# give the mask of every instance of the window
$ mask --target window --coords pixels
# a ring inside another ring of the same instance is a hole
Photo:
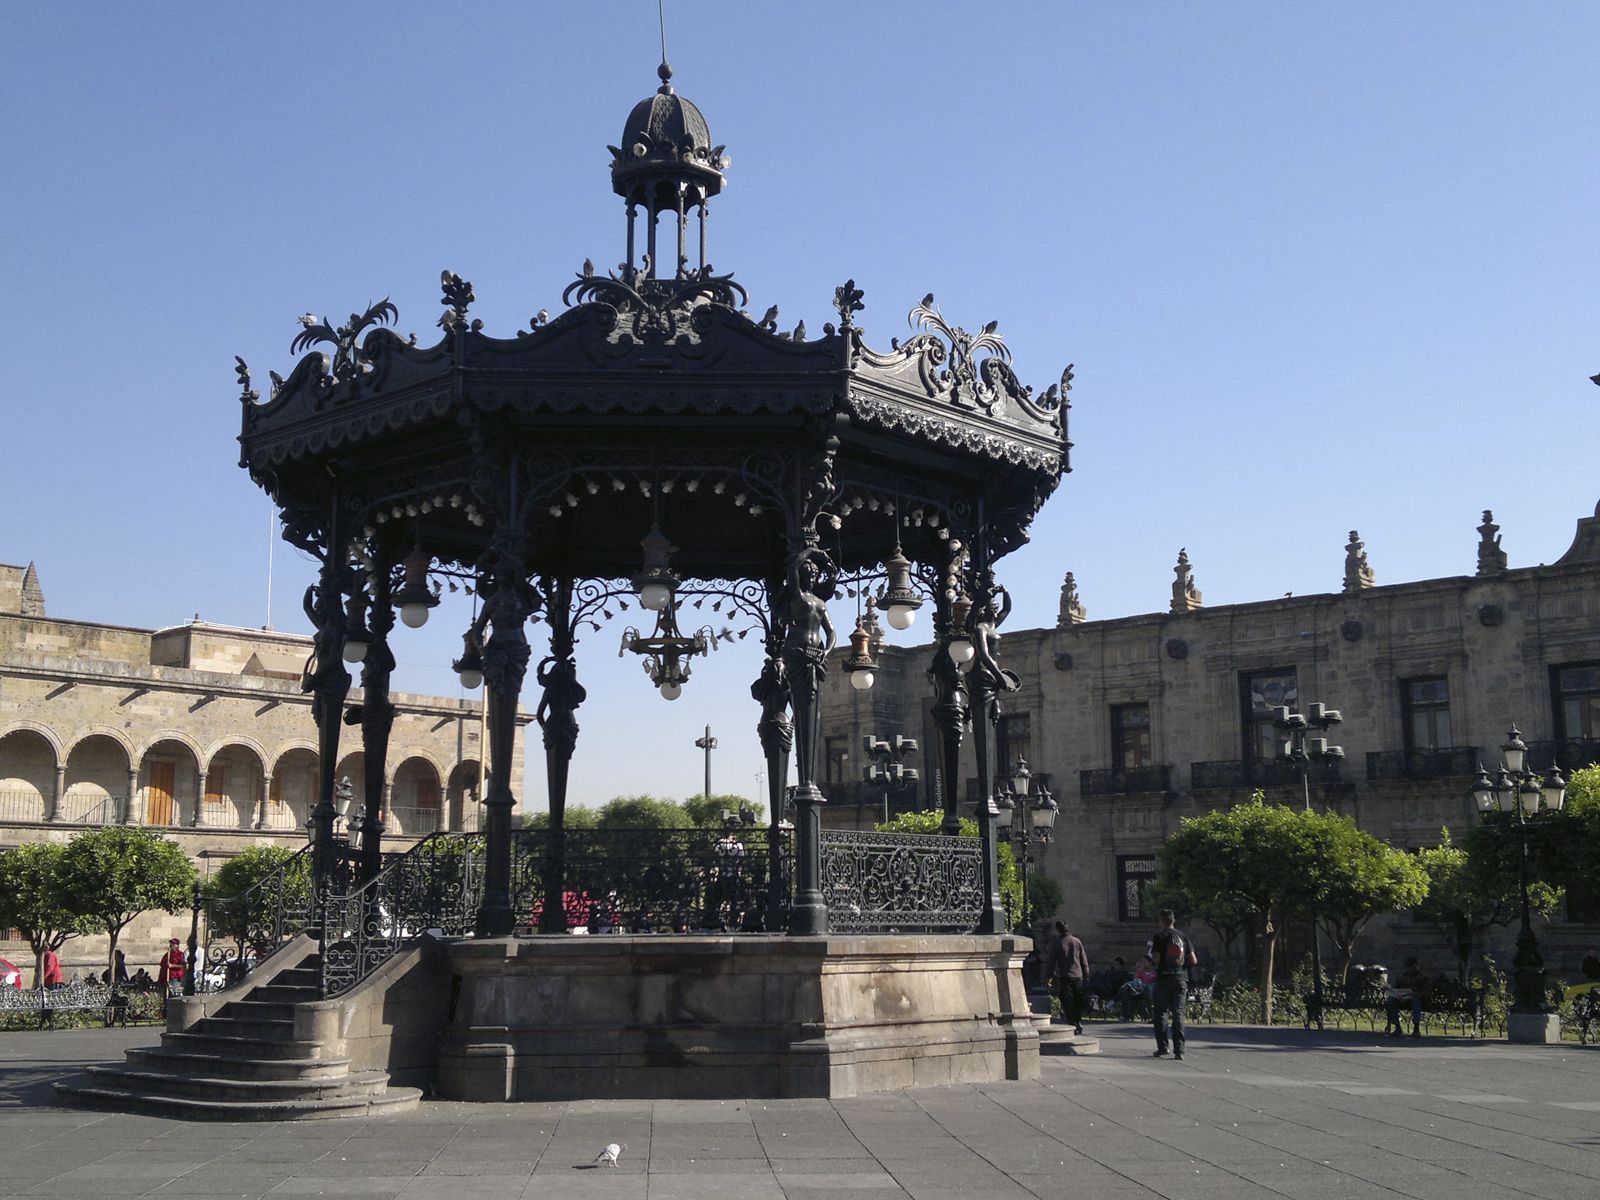
[[[824,747],[824,782],[829,785],[838,785],[848,782],[847,771],[849,761],[848,738],[844,736],[830,736],[825,738]]]
[[[1157,858],[1153,855],[1139,856],[1117,856],[1119,918],[1124,921],[1140,921],[1148,919],[1150,915],[1145,899],[1145,892],[1155,880],[1157,873]]]
[[[1149,705],[1144,703],[1113,705],[1111,711],[1112,764],[1114,770],[1133,770],[1152,765],[1150,716]]]
[[[1600,740],[1600,664],[1593,663],[1553,667],[1552,672],[1559,737],[1563,741]]]
[[[1295,668],[1288,667],[1243,674],[1241,680],[1243,743],[1243,758],[1253,761],[1271,761],[1277,759],[1280,735],[1274,724],[1276,707],[1285,706],[1292,710],[1298,708],[1297,674]]]
[[[1030,769],[1036,765],[1032,762],[1031,737],[1031,715],[1026,713],[1001,715],[999,723],[997,743],[997,773],[1002,776],[1009,776],[1020,758],[1029,760]]]
[[[210,804],[219,804],[223,802],[226,791],[226,767],[214,764],[207,770],[205,785],[205,803]]]
[[[1404,718],[1405,748],[1407,752],[1440,750],[1452,746],[1447,679],[1441,677],[1408,680],[1402,681],[1402,706]]]

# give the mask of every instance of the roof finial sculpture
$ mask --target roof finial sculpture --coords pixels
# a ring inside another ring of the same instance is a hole
[[[1344,593],[1353,593],[1375,586],[1375,574],[1369,563],[1364,546],[1356,530],[1351,530],[1346,548],[1343,589]]]
[[[1483,522],[1478,528],[1480,542],[1478,547],[1477,576],[1482,577],[1499,575],[1506,572],[1508,564],[1507,554],[1501,549],[1501,542],[1498,525],[1494,523],[1492,510],[1483,510]]]
[[[1061,589],[1057,628],[1065,628],[1086,622],[1087,613],[1081,602],[1076,588],[1074,574],[1067,571]]]
[[[1172,586],[1172,598],[1170,610],[1173,614],[1180,614],[1200,609],[1203,605],[1202,594],[1193,580],[1189,560],[1185,548],[1181,548],[1176,565],[1174,569],[1176,578]]]

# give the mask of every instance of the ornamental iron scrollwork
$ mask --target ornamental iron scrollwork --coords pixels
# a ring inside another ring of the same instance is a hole
[[[303,330],[291,342],[291,353],[299,354],[317,344],[332,344],[335,350],[330,372],[334,380],[342,383],[354,377],[360,370],[357,340],[363,331],[377,325],[390,325],[398,320],[398,308],[387,298],[370,305],[363,314],[352,313],[346,323],[335,328],[325,315],[320,321],[310,312],[298,318]]]
[[[836,932],[970,932],[975,926],[983,906],[982,847],[979,838],[824,829],[821,834],[822,890],[827,903],[830,928]]]
[[[697,311],[704,303],[719,304],[735,310],[749,301],[745,289],[730,276],[716,276],[709,267],[673,278],[652,278],[623,265],[617,273],[601,276],[582,272],[563,292],[563,304],[592,304],[606,305],[616,313],[618,319],[627,318],[629,332],[639,341],[657,345],[668,343],[690,328],[697,334],[705,331],[692,323]]]

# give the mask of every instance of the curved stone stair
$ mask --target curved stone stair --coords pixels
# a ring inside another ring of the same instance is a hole
[[[295,1006],[317,1000],[318,963],[314,951],[254,987],[247,980],[221,1008],[180,1032],[164,1032],[161,1046],[127,1050],[125,1066],[90,1066],[80,1081],[56,1084],[57,1094],[67,1102],[90,1107],[205,1120],[293,1120],[392,1113],[415,1108],[422,1094],[416,1088],[391,1088],[383,1071],[351,1072],[349,1059],[332,1053],[319,1042],[295,1039]]]

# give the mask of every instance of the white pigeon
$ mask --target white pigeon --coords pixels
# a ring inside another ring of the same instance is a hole
[[[626,1149],[626,1144],[611,1143],[593,1160],[598,1164],[602,1163],[612,1167],[616,1167],[621,1153]]]

